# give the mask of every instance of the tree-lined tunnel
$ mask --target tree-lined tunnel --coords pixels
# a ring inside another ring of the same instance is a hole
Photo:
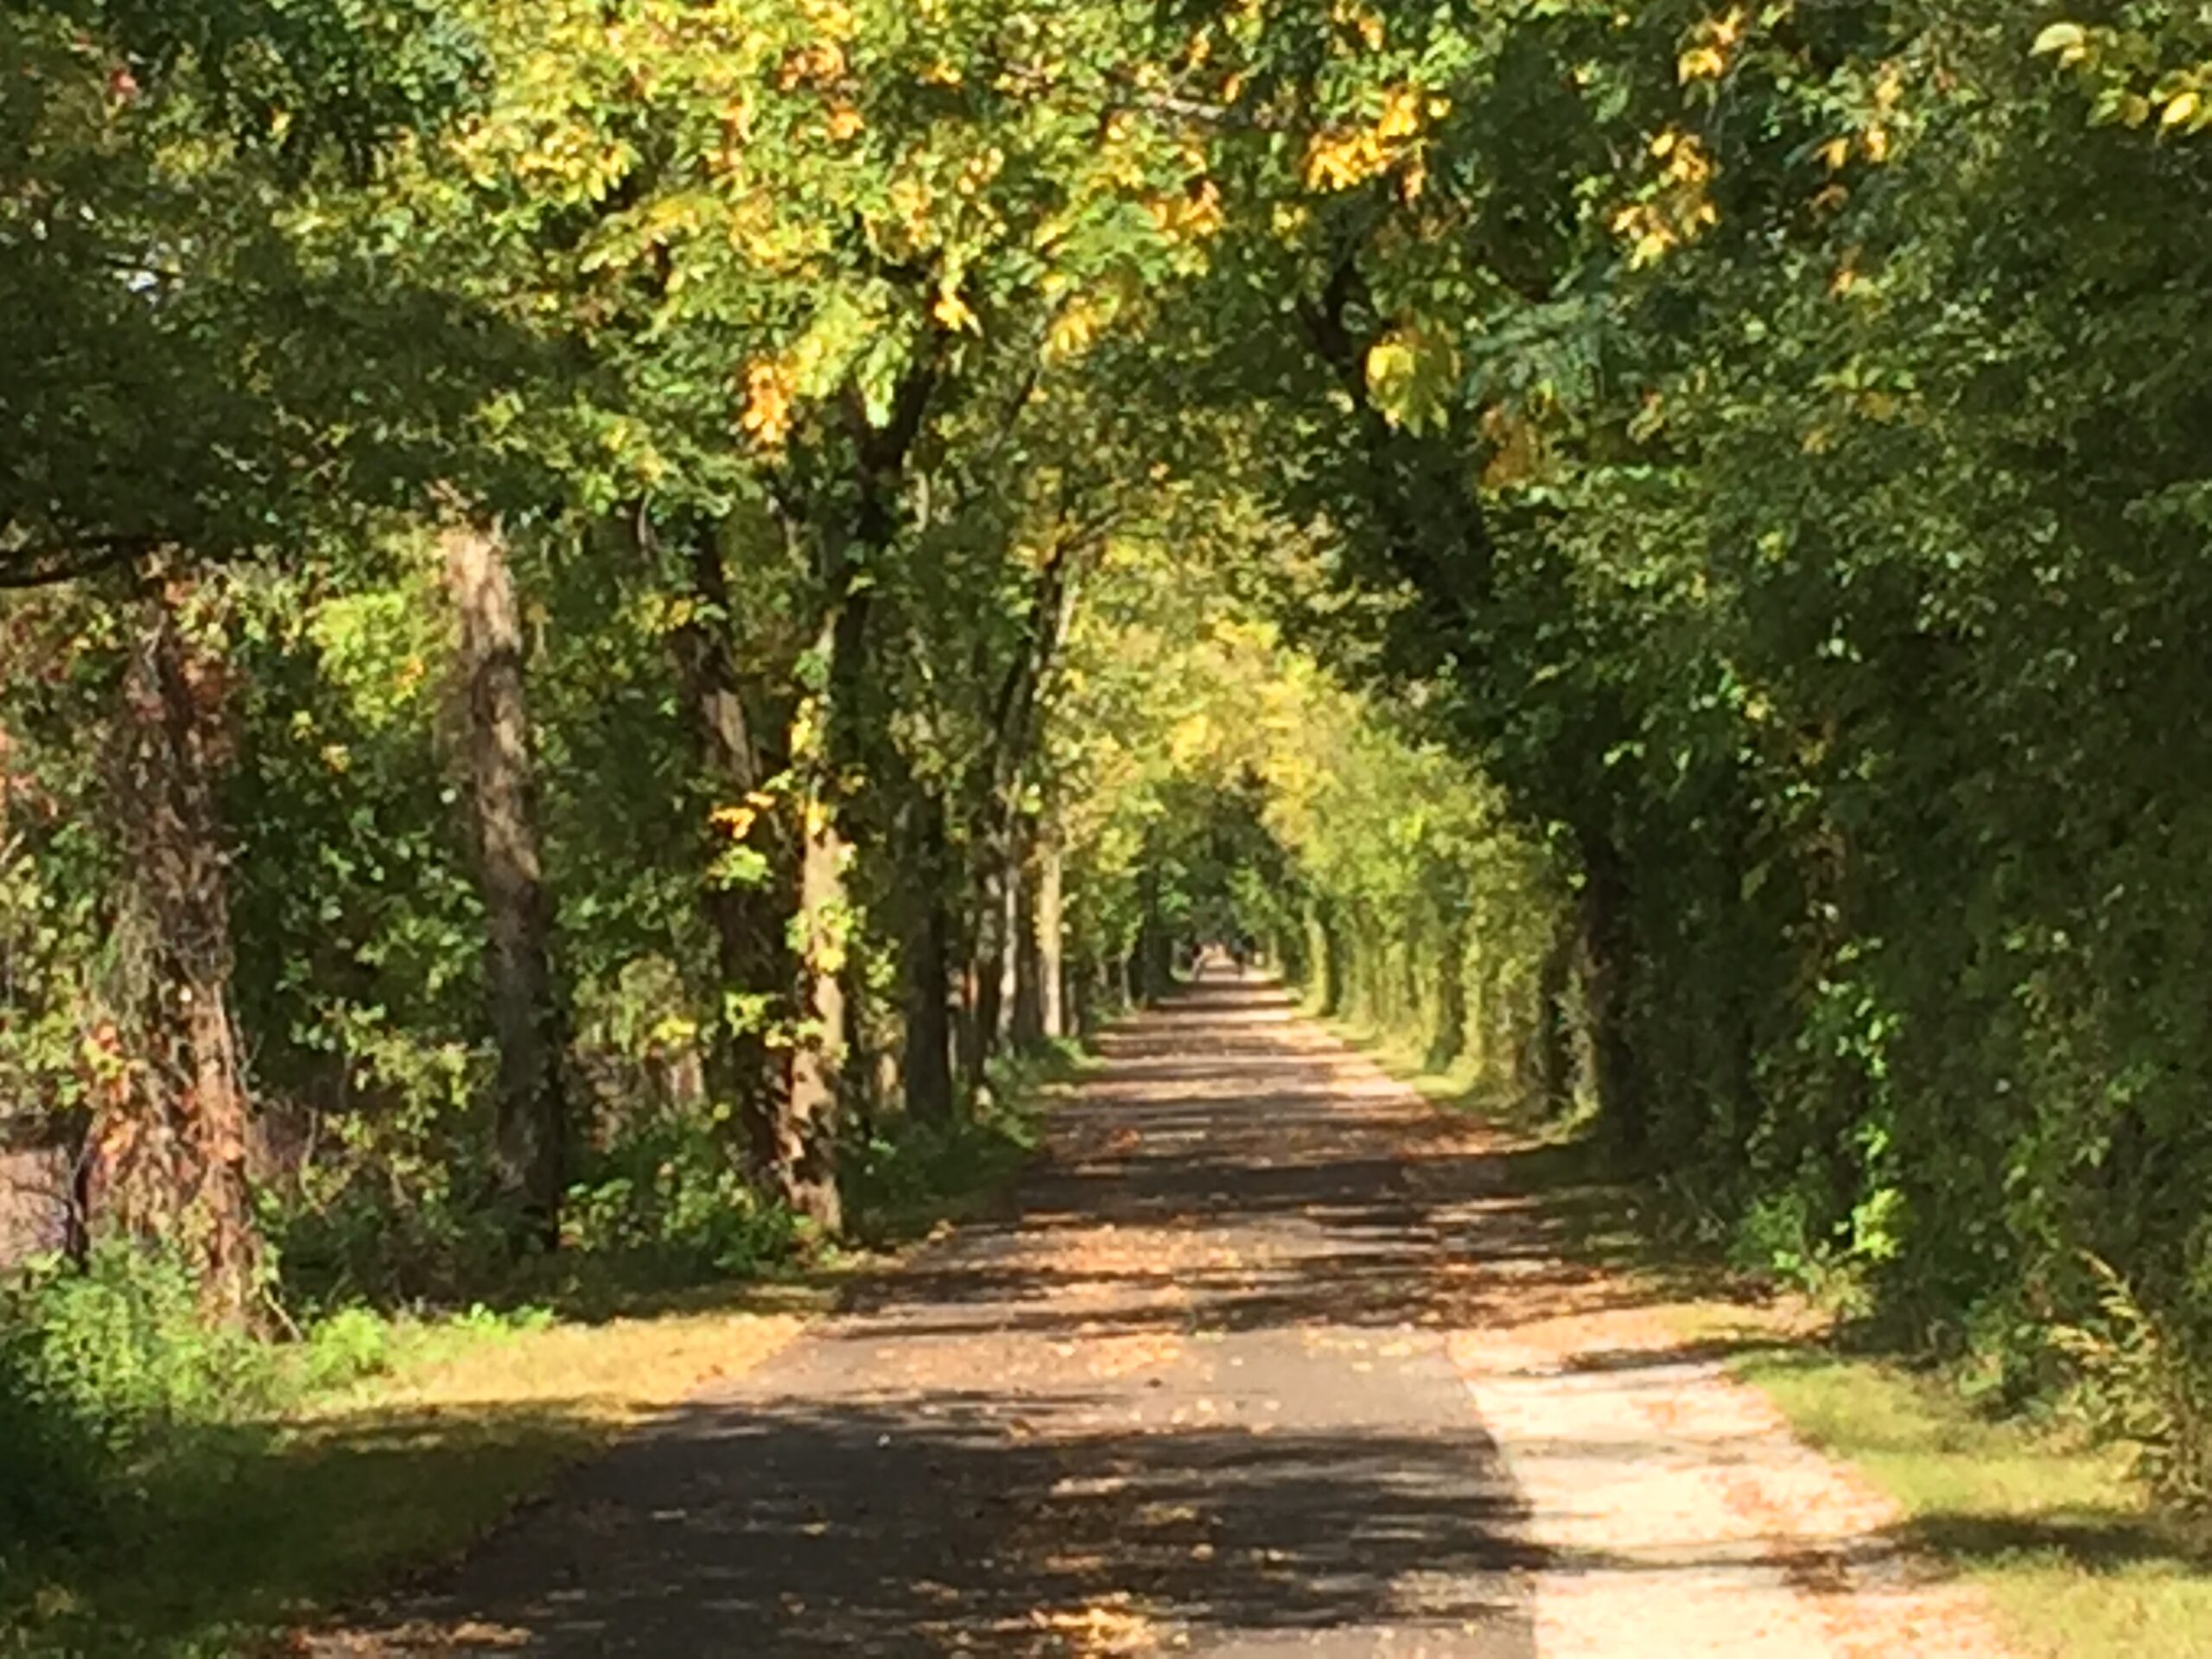
[[[2206,350],[2212,340],[2212,35],[2196,4],[1767,0],[24,0],[0,20],[0,1248],[22,1281],[0,1299],[0,1586],[117,1529],[97,1493],[133,1488],[171,1423],[234,1422],[331,1329],[622,1284],[695,1284],[832,1261],[1020,1160],[1039,1073],[1216,962],[1262,963],[1313,1006],[1422,1061],[1491,1114],[1586,1138],[1662,1226],[2012,1409],[2061,1401],[2184,1503],[2212,1491],[2212,1141],[2205,1126],[2212,902],[2197,866],[2212,808]]]

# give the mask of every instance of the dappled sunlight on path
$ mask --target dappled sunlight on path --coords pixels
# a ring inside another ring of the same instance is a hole
[[[845,1310],[752,1375],[692,1402],[506,1529],[443,1583],[359,1628],[320,1639],[321,1652],[735,1655],[1311,1652],[1450,1656],[1986,1654],[1960,1609],[1909,1584],[1882,1543],[1891,1517],[1790,1441],[1756,1399],[1664,1333],[1630,1288],[1566,1260],[1554,1212],[1524,1190],[1522,1151],[1431,1109],[1304,1020],[1272,985],[1212,982],[1102,1039],[1104,1065],[1056,1116],[1051,1141],[1008,1220],[973,1226],[856,1290]]]

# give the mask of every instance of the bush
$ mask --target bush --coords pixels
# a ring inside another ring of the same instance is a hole
[[[1071,1045],[995,1060],[988,1086],[968,1110],[944,1124],[932,1124],[899,1116],[875,1128],[850,1148],[842,1165],[842,1186],[860,1236],[880,1244],[919,1230],[947,1212],[962,1196],[993,1188],[1016,1171],[1039,1143],[1039,1121],[1037,1092],[1042,1084],[1071,1070],[1080,1053]]]
[[[567,1195],[563,1246],[572,1252],[628,1260],[669,1276],[742,1274],[790,1255],[796,1241],[792,1219],[781,1207],[764,1201],[748,1183],[724,1138],[708,1127],[667,1121],[645,1126],[601,1153]]]
[[[270,1400],[276,1376],[269,1351],[242,1334],[211,1330],[201,1319],[194,1280],[183,1265],[156,1251],[117,1243],[98,1251],[81,1271],[55,1262],[41,1265],[0,1298],[0,1567],[14,1567],[36,1546],[75,1545],[108,1530],[150,1450],[184,1430],[213,1423]]]
[[[300,1385],[310,1390],[340,1387],[389,1371],[392,1362],[393,1328],[388,1319],[367,1307],[346,1307],[316,1323],[307,1334],[300,1367]]]

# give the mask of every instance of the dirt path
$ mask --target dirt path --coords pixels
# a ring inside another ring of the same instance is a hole
[[[1107,1068],[1065,1111],[1012,1220],[964,1229],[752,1375],[676,1414],[506,1530],[387,1629],[334,1638],[327,1652],[810,1656],[1149,1653],[1520,1656],[1996,1656],[1973,1609],[1951,1592],[1918,1585],[1882,1541],[1891,1517],[1855,1484],[1795,1445],[1758,1398],[1681,1347],[1619,1287],[1564,1265],[1516,1180],[1515,1149],[1430,1110],[1258,987],[1212,983],[1106,1039]]]

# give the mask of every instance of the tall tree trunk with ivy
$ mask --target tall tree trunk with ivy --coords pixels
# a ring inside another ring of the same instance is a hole
[[[779,1097],[789,1080],[767,1038],[772,1020],[788,1005],[785,948],[789,924],[787,847],[777,843],[778,822],[760,798],[763,768],[747,714],[732,638],[733,601],[721,549],[711,524],[690,525],[679,549],[688,613],[671,637],[704,783],[713,797],[712,845],[701,900],[714,943],[721,1004],[714,1010],[710,1052],[714,1085],[738,1110],[749,1166],[756,1179],[772,1181],[779,1165]]]
[[[480,520],[448,523],[441,535],[448,591],[455,612],[467,800],[487,931],[486,965],[491,1024],[498,1052],[493,1159],[501,1198],[515,1208],[518,1246],[550,1249],[558,1242],[560,1205],[566,1179],[569,1127],[563,1064],[566,1026],[552,963],[553,903],[543,874],[536,806],[531,734],[525,694],[524,634],[505,540],[495,526]]]
[[[265,1255],[255,1220],[251,1164],[251,1107],[232,1010],[232,948],[226,841],[217,792],[229,754],[227,671],[219,640],[219,616],[201,591],[182,580],[160,578],[133,610],[117,745],[115,790],[129,880],[126,925],[118,932],[126,965],[123,1001],[130,1010],[114,1066],[99,1069],[99,1107],[89,1137],[87,1196],[96,1231],[157,1238],[181,1252],[198,1279],[207,1313],[220,1324],[253,1324]]]
[[[817,639],[822,688],[801,704],[792,747],[794,765],[806,779],[799,812],[798,1030],[791,1051],[790,1077],[778,1125],[776,1172],[784,1198],[796,1212],[833,1237],[843,1225],[842,1200],[836,1179],[841,1076],[843,1071],[849,1011],[843,973],[849,928],[849,898],[844,874],[846,849],[836,816],[839,802],[831,736],[848,666],[842,655],[856,648],[859,623],[849,600],[832,606]]]

